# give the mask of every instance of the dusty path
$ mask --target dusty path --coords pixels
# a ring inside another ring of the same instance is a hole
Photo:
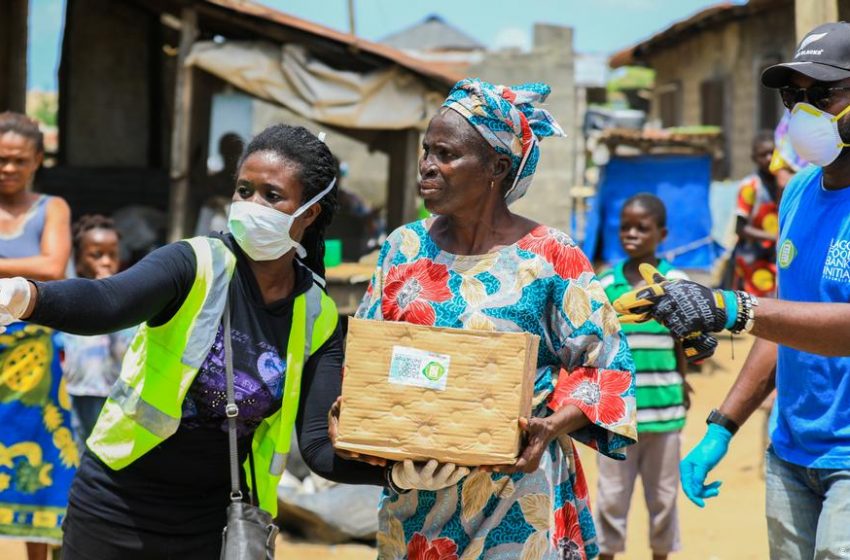
[[[680,493],[680,512],[682,527],[683,551],[671,556],[671,560],[763,560],[768,557],[766,531],[764,519],[764,485],[761,475],[763,417],[759,411],[741,430],[734,440],[728,456],[716,471],[716,476],[723,480],[721,495],[710,502],[703,511],[692,505]],[[730,344],[728,336],[721,344],[713,364],[706,367],[705,373],[690,376],[695,390],[694,402],[683,438],[683,449],[686,453],[704,434],[704,420],[710,409],[719,404],[742,364],[751,343],[750,339],[740,338],[735,341],[735,361],[730,360]],[[374,549],[361,545],[327,546],[281,542],[278,548],[277,558],[289,560],[375,560]],[[634,497],[629,523],[630,529],[626,554],[618,558],[640,560],[649,558],[647,517],[642,505],[642,492],[639,486]],[[26,560],[23,544],[0,540],[0,560]],[[592,492],[596,490],[596,464],[592,453],[582,449],[581,454]]]

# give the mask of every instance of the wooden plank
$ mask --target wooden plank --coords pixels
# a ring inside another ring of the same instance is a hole
[[[177,64],[177,72],[175,88],[175,98],[172,131],[172,143],[170,167],[171,193],[170,191],[168,239],[171,243],[186,236],[186,218],[190,197],[189,167],[190,163],[191,114],[194,85],[193,80],[193,68],[185,66],[185,62],[198,35],[197,14],[193,7],[184,7],[181,13],[181,33]]]
[[[803,39],[810,30],[824,23],[839,21],[838,0],[795,0],[795,29],[798,42]]]
[[[389,172],[387,198],[387,218],[388,232],[404,224],[416,220],[418,212],[418,167],[419,145],[419,132],[413,128],[401,131],[388,133]]]
[[[8,110],[24,113],[26,109],[27,61],[28,31],[28,0],[1,0],[0,5],[0,112]]]

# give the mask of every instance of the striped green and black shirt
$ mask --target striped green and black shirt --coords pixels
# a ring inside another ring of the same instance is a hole
[[[680,430],[684,426],[686,413],[683,394],[683,379],[677,368],[675,342],[668,329],[654,320],[643,323],[622,325],[631,349],[636,370],[636,392],[638,432],[663,432]],[[624,275],[625,260],[598,277],[608,297],[612,302],[621,295],[633,289]],[[666,261],[662,259],[656,268],[669,279],[688,278],[684,273],[675,269]]]

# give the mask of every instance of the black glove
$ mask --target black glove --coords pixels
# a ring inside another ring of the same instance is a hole
[[[683,352],[688,363],[696,363],[711,357],[714,353],[718,344],[715,338],[707,334],[700,333],[681,340]]]
[[[648,285],[636,289],[623,295],[614,302],[615,310],[621,315],[620,322],[639,322],[654,319],[666,326],[676,338],[687,339],[703,332],[720,332],[726,327],[727,319],[728,298],[736,298],[736,293],[710,289],[695,282],[684,280],[668,280],[651,265],[641,264],[640,271]]]

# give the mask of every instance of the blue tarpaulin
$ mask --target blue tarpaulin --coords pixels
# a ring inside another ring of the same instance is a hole
[[[592,201],[588,216],[583,249],[588,256],[610,264],[627,258],[619,242],[619,220],[622,206],[626,199],[641,192],[649,192],[662,199],[667,209],[668,235],[658,252],[679,268],[710,269],[722,250],[711,237],[712,222],[709,201],[709,189],[711,181],[711,158],[707,155],[643,155],[631,157],[613,157],[603,170],[597,194]]]

